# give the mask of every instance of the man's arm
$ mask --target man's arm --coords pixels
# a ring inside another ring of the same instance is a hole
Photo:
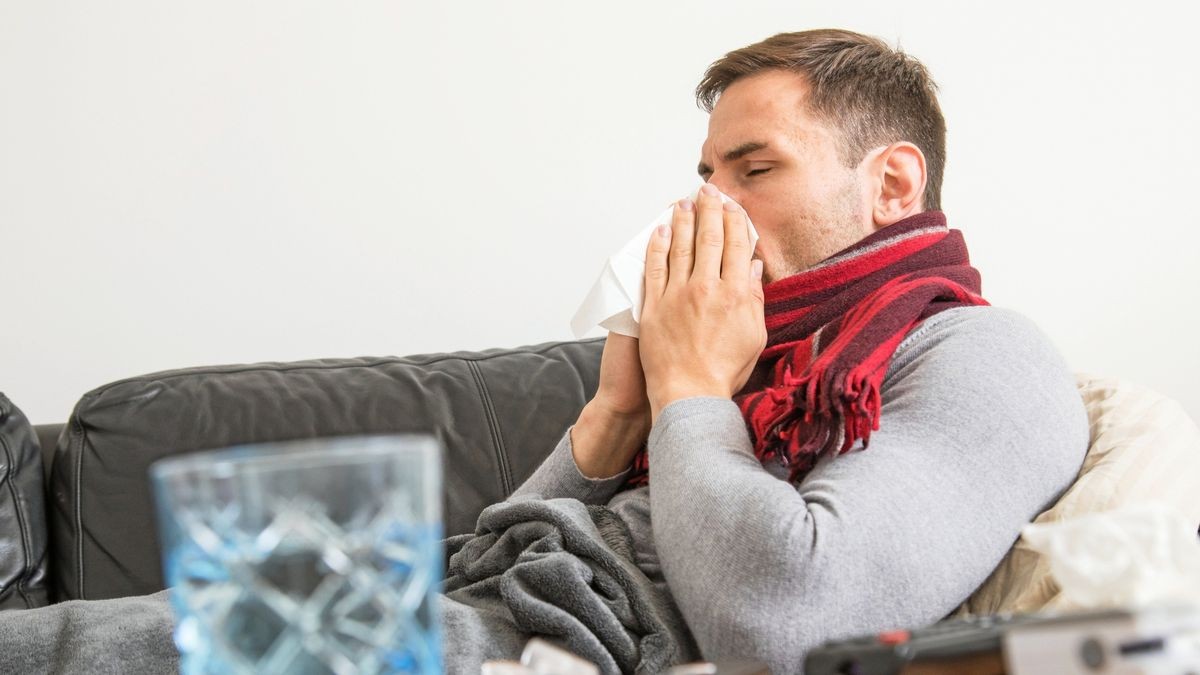
[[[1011,312],[986,307],[952,310],[925,322],[898,350],[885,381],[881,428],[871,436],[869,449],[821,461],[797,488],[773,477],[755,460],[739,408],[729,399],[706,397],[678,400],[663,408],[649,439],[653,533],[666,579],[706,659],[750,656],[769,663],[774,673],[799,672],[805,652],[825,640],[888,628],[932,623],[947,614],[981,584],[1014,542],[1021,526],[1050,505],[1073,482],[1087,447],[1087,419],[1071,377],[1060,356],[1029,321]]]
[[[569,428],[553,451],[538,468],[508,499],[524,498],[534,495],[547,499],[563,497],[574,498],[589,504],[604,504],[617,492],[628,476],[632,455],[640,448],[646,437],[645,427],[641,417],[632,419],[610,414],[589,403],[584,408],[576,424]]]
[[[607,502],[625,482],[633,457],[643,446],[650,431],[650,410],[640,363],[638,339],[611,332],[606,339],[601,359],[598,387],[595,396],[584,407],[575,425],[568,429],[553,452],[509,499],[538,495],[545,498],[570,497],[593,505]]]

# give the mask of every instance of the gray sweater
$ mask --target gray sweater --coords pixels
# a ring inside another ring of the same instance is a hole
[[[668,587],[706,658],[742,657],[765,661],[775,673],[800,673],[805,652],[828,639],[935,622],[951,612],[981,584],[1017,539],[1021,527],[1054,503],[1075,479],[1088,445],[1087,418],[1071,374],[1059,353],[1031,321],[1014,312],[992,307],[968,307],[941,312],[920,325],[899,345],[883,382],[881,423],[864,451],[860,443],[846,455],[821,460],[797,486],[787,483],[783,469],[756,460],[739,408],[729,399],[698,397],[677,401],[663,409],[649,437],[650,486],[619,492],[626,473],[603,479],[586,479],[574,463],[569,428],[553,452],[513,495],[574,498],[614,508],[632,529],[638,565],[651,580]]]

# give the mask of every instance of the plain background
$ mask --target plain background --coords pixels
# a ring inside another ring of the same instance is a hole
[[[953,226],[963,230],[990,301],[1030,315],[1060,347],[1073,369],[1141,382],[1176,398],[1200,420],[1197,217],[1200,83],[1191,3],[726,2],[650,3],[455,3],[135,0],[120,2],[0,1],[0,386],[36,423],[63,422],[80,394],[109,381],[150,371],[195,365],[508,347],[573,337],[568,322],[607,258],[673,200],[699,186],[694,170],[707,124],[691,93],[706,65],[728,51],[782,31],[837,26],[878,35],[925,61],[940,84],[950,138],[943,203]]]

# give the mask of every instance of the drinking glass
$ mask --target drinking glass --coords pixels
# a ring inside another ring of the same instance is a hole
[[[163,546],[164,565],[176,618],[175,638],[183,674],[232,673],[346,674],[353,673],[442,673],[438,592],[442,579],[441,446],[433,436],[415,435],[345,437],[253,445],[176,457],[157,462],[151,467]]]

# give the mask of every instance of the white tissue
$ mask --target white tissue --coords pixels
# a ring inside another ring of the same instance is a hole
[[[1179,512],[1164,504],[1156,502],[1086,515],[1058,522],[1025,525],[1021,535],[1031,548],[1048,557],[1051,573],[1061,588],[1065,601],[1064,608],[1089,609],[1144,606],[1168,602],[1186,601],[1200,604],[1200,545],[1195,522],[1188,522]]]
[[[659,224],[671,224],[674,206],[673,204],[607,261],[600,275],[571,321],[571,328],[577,338],[581,338],[593,327],[598,325],[606,330],[633,337],[638,337],[638,324],[644,299],[644,284],[645,256],[650,237]],[[751,249],[757,243],[758,235],[747,215],[748,231]],[[722,203],[732,201],[727,195],[720,193]],[[691,196],[693,203],[698,198],[699,188]]]

